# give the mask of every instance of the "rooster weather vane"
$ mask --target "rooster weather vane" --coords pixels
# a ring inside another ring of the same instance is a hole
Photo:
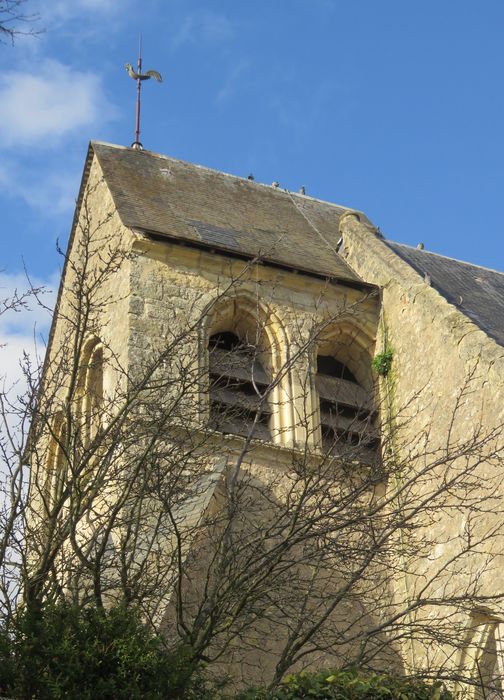
[[[132,79],[137,81],[136,117],[135,136],[135,140],[131,145],[132,148],[142,150],[143,147],[139,139],[140,135],[140,113],[141,91],[141,85],[143,81],[153,78],[158,82],[162,82],[162,76],[157,70],[149,70],[142,74],[141,39],[140,35],[139,42],[139,50],[137,68],[136,72],[133,68],[131,64],[127,63],[125,67],[128,74]]]

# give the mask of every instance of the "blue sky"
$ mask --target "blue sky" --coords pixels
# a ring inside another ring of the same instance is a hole
[[[43,33],[37,38],[18,38],[14,47],[0,44],[0,180],[1,288],[11,287],[25,264],[33,278],[55,286],[60,262],[55,250],[56,239],[66,242],[89,138],[127,145],[133,141],[135,86],[124,70],[124,62],[136,62],[138,32],[143,33],[144,67],[160,70],[165,82],[144,84],[141,140],[146,148],[239,175],[254,174],[257,180],[296,190],[303,184],[310,195],[363,210],[388,238],[414,245],[421,241],[430,250],[504,271],[503,224],[500,210],[504,177],[504,3],[500,0],[406,0],[257,0],[253,3],[233,0],[27,0],[26,9],[39,12]]]

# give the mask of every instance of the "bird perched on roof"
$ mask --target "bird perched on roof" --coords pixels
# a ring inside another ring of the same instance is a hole
[[[133,68],[131,64],[127,63],[126,62],[125,67],[130,77],[135,80],[147,80],[153,77],[157,82],[162,82],[162,76],[158,71],[154,70],[149,70],[144,73],[137,73]]]

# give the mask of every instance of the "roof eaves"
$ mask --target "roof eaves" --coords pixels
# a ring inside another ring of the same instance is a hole
[[[290,266],[284,263],[278,262],[273,259],[254,255],[244,252],[239,252],[214,244],[210,245],[202,241],[200,242],[180,238],[140,227],[135,227],[130,229],[135,233],[147,236],[154,240],[162,242],[168,242],[188,248],[210,252],[214,251],[227,257],[252,262],[266,266],[287,271],[317,279],[326,280],[334,284],[364,291],[379,290],[377,286],[359,279],[353,280],[340,277],[336,274],[330,275],[316,272],[307,268]]]

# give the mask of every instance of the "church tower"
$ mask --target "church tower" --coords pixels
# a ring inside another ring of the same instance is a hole
[[[39,414],[32,441],[33,571],[38,587],[104,605],[120,599],[140,605],[173,644],[185,643],[199,660],[225,668],[243,683],[270,681],[305,665],[325,667],[349,664],[412,670],[421,666],[428,646],[427,628],[435,635],[443,628],[442,658],[470,626],[468,619],[500,620],[501,594],[481,550],[468,544],[467,532],[483,538],[497,558],[501,539],[495,499],[500,467],[504,384],[502,344],[503,275],[385,241],[363,213],[139,149],[90,143],[47,355]],[[458,638],[452,640],[438,609],[441,588]],[[451,517],[452,507],[464,518],[464,526]],[[475,655],[466,655],[456,663],[474,664]]]

